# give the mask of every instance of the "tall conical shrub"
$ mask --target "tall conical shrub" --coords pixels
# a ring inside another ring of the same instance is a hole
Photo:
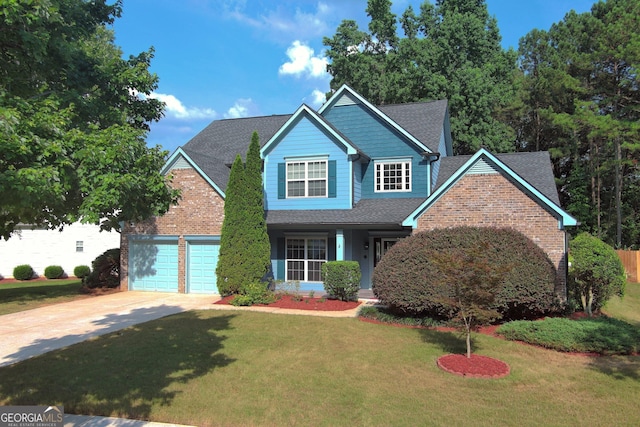
[[[262,281],[269,270],[270,260],[270,246],[265,219],[264,208],[264,198],[262,178],[262,165],[258,135],[255,131],[252,136],[252,140],[248,150],[246,168],[243,164],[240,155],[237,156],[232,166],[226,194],[219,259],[216,271],[218,291],[223,295],[227,295],[240,293],[244,285]]]

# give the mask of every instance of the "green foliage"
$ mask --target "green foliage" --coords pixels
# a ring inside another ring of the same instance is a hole
[[[51,266],[47,266],[45,269],[44,274],[47,279],[58,279],[62,277],[64,273],[63,267],[59,266],[53,265]]]
[[[358,261],[327,261],[322,266],[322,273],[324,289],[331,296],[344,301],[356,301],[360,287],[361,273]]]
[[[15,267],[13,271],[13,275],[16,280],[29,280],[33,278],[34,276],[34,272],[33,268],[29,265],[25,264],[21,265],[19,265]]]
[[[580,230],[594,233],[615,247],[639,247],[640,235],[636,230],[640,209],[640,200],[637,196],[637,163],[640,158],[640,91],[637,80],[640,57],[640,3],[636,0],[610,0],[595,3],[589,12],[579,14],[572,11],[546,31],[535,29],[520,40],[520,71],[518,97],[514,97],[512,124],[517,130],[519,149],[528,151],[547,150],[551,152],[563,204],[581,223]]]
[[[495,18],[490,16],[484,0],[454,0],[440,1],[435,4],[427,0],[422,3],[418,15],[410,5],[399,19],[391,11],[391,2],[384,0],[369,0],[366,11],[370,19],[369,32],[361,31],[354,20],[343,20],[331,38],[326,37],[322,40],[327,49],[326,55],[331,61],[327,68],[332,76],[331,89],[335,90],[347,83],[375,105],[441,99],[448,99],[454,150],[458,154],[472,153],[483,146],[497,152],[514,151],[514,133],[509,125],[499,120],[503,110],[514,96],[513,76],[516,69],[516,54],[512,50],[506,51],[500,46],[500,35]],[[402,28],[405,37],[398,38],[398,23]]]
[[[266,282],[252,282],[242,286],[238,295],[235,296],[231,302],[231,305],[238,306],[250,306],[256,304],[270,304],[276,300],[275,294],[268,290]]]
[[[95,259],[92,263],[92,272],[82,279],[83,285],[89,288],[117,288],[120,284],[120,248],[114,248],[106,251]]]
[[[482,255],[489,250],[488,242],[484,241],[475,246],[469,247],[463,247],[442,251],[434,254],[433,261],[437,266],[442,280],[451,287],[451,295],[444,296],[439,302],[449,310],[449,316],[460,331],[466,334],[467,358],[471,358],[471,348],[470,333],[491,322],[502,317],[495,307],[496,296],[502,289],[505,276],[511,267],[507,265],[497,265]]]
[[[221,295],[237,294],[245,283],[259,282],[265,280],[270,267],[270,245],[265,221],[262,178],[262,162],[260,158],[258,134],[254,132],[247,156],[247,166],[243,165],[241,157],[237,155],[231,169],[229,182],[225,192],[226,196],[224,209],[225,215],[222,227],[219,261],[216,269],[218,289]]]
[[[631,354],[640,351],[640,331],[624,321],[606,317],[599,317],[574,320],[563,318],[549,318],[539,321],[517,321],[506,323],[496,331],[509,340],[517,340],[565,352],[584,352],[604,354]]]
[[[556,270],[544,251],[528,238],[515,230],[483,227],[458,227],[417,233],[400,241],[389,250],[374,269],[372,280],[374,293],[383,303],[401,312],[410,314],[423,313],[438,318],[450,318],[451,310],[447,300],[455,296],[451,280],[436,261],[439,253],[466,254],[471,249],[480,247],[487,248],[477,255],[476,262],[499,271],[506,269],[502,286],[490,308],[496,310],[506,319],[534,318],[553,309],[556,298],[555,292]]]
[[[614,295],[623,296],[626,283],[626,276],[622,262],[612,247],[603,242],[599,239],[587,233],[581,233],[570,242],[570,250],[572,262],[569,272],[569,288],[575,298],[581,301],[584,311],[589,315],[598,310]]]
[[[431,327],[442,326],[443,322],[427,316],[403,316],[388,310],[382,307],[374,306],[364,306],[358,311],[358,316],[363,318],[375,320],[384,323],[412,326]]]
[[[82,279],[87,276],[91,273],[91,270],[89,266],[85,265],[80,265],[75,267],[73,272],[75,277]]]
[[[7,240],[19,222],[53,228],[79,221],[100,224],[103,229],[118,229],[120,221],[138,220],[164,213],[179,194],[170,188],[160,170],[168,153],[158,147],[148,148],[144,139],[150,122],[161,118],[164,104],[148,95],[157,88],[158,77],[149,72],[152,50],[124,59],[121,51],[114,43],[114,33],[109,28],[121,12],[121,2],[70,0],[52,0],[47,2],[16,1],[0,3],[0,76],[0,153],[0,199],[4,201],[0,219],[0,235]]]

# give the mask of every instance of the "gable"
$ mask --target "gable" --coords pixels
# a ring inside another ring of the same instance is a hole
[[[558,228],[562,229],[566,226],[576,226],[578,221],[562,209],[553,199],[531,183],[485,149],[481,149],[474,155],[467,158],[465,162],[449,175],[439,179],[438,186],[432,195],[404,221],[403,225],[416,227],[418,218],[428,210],[441,198],[445,195],[464,177],[469,177],[491,175],[500,175],[513,184],[516,188],[558,220]],[[540,176],[538,182],[548,182],[553,176],[550,164],[537,170],[535,174]],[[513,164],[526,164],[525,156],[516,157],[519,153],[513,153],[510,160]],[[479,185],[475,189],[477,193],[471,193],[467,196],[473,200],[476,194],[486,190]],[[462,155],[460,159],[452,158],[458,163],[465,160]],[[554,186],[555,198],[557,200],[557,193]],[[442,175],[448,175],[446,169]],[[445,177],[446,181],[442,182]]]
[[[200,154],[198,157],[200,161],[200,164],[207,168],[211,169],[209,174],[204,171],[202,167],[195,162],[190,154],[184,148],[178,148],[170,157],[165,164],[161,171],[162,174],[167,175],[173,171],[178,170],[187,170],[192,169],[212,188],[223,198],[225,197],[225,193],[215,181],[211,178],[210,173],[215,175],[218,170],[225,170],[221,168],[212,167],[210,163],[212,159],[208,159],[208,156]],[[218,182],[223,180],[224,176],[220,176]],[[228,172],[225,179],[228,181]],[[226,188],[226,180],[225,183]]]

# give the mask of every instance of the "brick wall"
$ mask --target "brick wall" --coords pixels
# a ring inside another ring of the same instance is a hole
[[[459,226],[509,227],[521,232],[532,240],[545,251],[558,270],[558,284],[556,290],[557,294],[566,297],[565,231],[558,229],[558,220],[501,174],[488,174],[486,175],[467,175],[463,177],[419,218],[417,231]]]
[[[175,169],[170,172],[173,177],[172,186],[182,191],[178,205],[172,206],[166,214],[161,217],[155,217],[141,223],[133,224],[126,224],[121,234],[121,277],[120,288],[128,291],[128,247],[130,235],[166,235],[179,236],[178,243],[178,281],[178,292],[185,292],[186,246],[184,235],[205,235],[220,236],[224,216],[224,200],[195,169]]]

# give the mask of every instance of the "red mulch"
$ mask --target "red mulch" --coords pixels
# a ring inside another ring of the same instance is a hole
[[[361,302],[348,302],[332,299],[301,297],[298,300],[291,295],[281,295],[274,303],[268,304],[256,304],[256,306],[303,310],[320,311],[341,311],[353,309],[359,306]],[[223,298],[215,303],[229,305],[235,296],[231,295]]]
[[[468,359],[466,355],[458,354],[448,354],[437,359],[437,366],[447,372],[465,377],[482,378],[500,378],[506,376],[510,373],[509,365],[499,360],[490,357],[473,354]]]

